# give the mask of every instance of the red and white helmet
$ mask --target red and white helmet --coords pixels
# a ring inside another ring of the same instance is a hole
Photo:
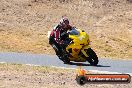
[[[69,21],[67,17],[62,17],[60,21],[60,25],[65,28],[67,28],[69,25]]]

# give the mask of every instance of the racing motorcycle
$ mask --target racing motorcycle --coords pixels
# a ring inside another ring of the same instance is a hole
[[[93,49],[91,49],[90,45],[90,41],[89,36],[86,32],[80,29],[74,28],[72,30],[68,31],[68,37],[67,39],[68,43],[65,50],[64,51],[61,55],[61,58],[59,57],[64,63],[70,63],[70,61],[79,62],[84,62],[88,61],[90,64],[91,65],[95,66],[97,65],[99,61],[97,56],[95,52],[94,53]],[[68,52],[70,55],[67,55]],[[65,59],[66,58],[68,59]]]

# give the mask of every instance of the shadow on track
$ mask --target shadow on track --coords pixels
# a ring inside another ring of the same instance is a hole
[[[93,65],[82,63],[80,63],[70,62],[69,65],[73,65],[80,66],[91,66]],[[93,67],[112,67],[110,66],[98,65],[96,66]]]

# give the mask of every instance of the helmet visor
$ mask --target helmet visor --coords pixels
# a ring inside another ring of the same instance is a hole
[[[69,25],[69,21],[68,20],[64,20],[64,22],[63,23],[67,25]]]

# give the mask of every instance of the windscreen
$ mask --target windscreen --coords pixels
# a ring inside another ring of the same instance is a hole
[[[76,30],[76,28],[71,28],[73,29],[68,32],[70,35],[79,35],[80,34],[79,31]]]

